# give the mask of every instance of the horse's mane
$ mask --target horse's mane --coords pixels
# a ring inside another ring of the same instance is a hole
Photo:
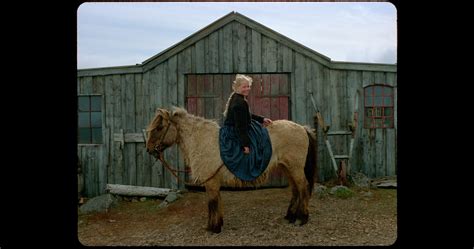
[[[205,124],[214,126],[219,127],[218,123],[214,120],[206,119],[202,117],[196,116],[187,112],[185,109],[178,107],[173,107],[173,111],[171,115],[174,119],[174,117],[179,117],[183,118],[184,117],[190,120],[196,125],[201,124]]]

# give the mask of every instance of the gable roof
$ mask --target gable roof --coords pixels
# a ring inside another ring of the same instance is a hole
[[[313,59],[326,66],[332,69],[365,70],[368,70],[368,66],[373,71],[383,71],[396,72],[396,64],[369,63],[351,62],[345,62],[333,61],[328,57],[317,52],[259,23],[237,12],[233,11],[196,32],[170,47],[144,61],[140,64],[125,66],[104,68],[100,68],[101,71],[108,69],[115,72],[118,70],[124,73],[135,73],[146,72],[176,54],[185,49],[189,46],[200,40],[231,22],[236,21],[253,29],[268,37],[273,39],[298,52]],[[82,69],[78,72],[82,72],[79,76],[85,76],[90,75],[84,70],[92,70],[90,69]]]
[[[310,57],[327,66],[330,62],[330,58],[323,55],[294,41],[287,37],[282,35],[275,31],[237,12],[233,11],[198,31],[176,44],[156,55],[142,62],[145,71],[147,71],[165,60],[189,46],[233,21],[236,21],[253,29],[268,37],[273,39],[293,49]]]

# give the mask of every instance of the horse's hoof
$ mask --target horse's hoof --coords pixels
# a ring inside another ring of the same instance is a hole
[[[294,215],[287,215],[283,218],[285,219],[289,222],[287,223],[295,223],[296,219],[296,216]]]
[[[308,219],[297,219],[295,222],[295,226],[301,226],[307,223]]]
[[[214,227],[209,227],[208,226],[207,231],[209,231],[213,233],[220,233],[221,231],[221,226],[216,226]]]

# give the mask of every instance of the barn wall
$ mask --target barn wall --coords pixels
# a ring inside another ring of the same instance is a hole
[[[91,196],[104,193],[105,183],[126,184],[173,188],[184,188],[183,181],[177,183],[175,178],[157,162],[146,153],[143,141],[130,142],[125,140],[123,144],[116,139],[123,134],[133,133],[138,136],[146,127],[158,107],[169,108],[173,106],[185,107],[186,81],[187,74],[262,73],[289,73],[291,119],[297,123],[313,126],[314,110],[307,90],[312,90],[316,102],[326,123],[331,126],[331,131],[347,129],[347,124],[351,121],[356,91],[369,84],[384,82],[392,85],[396,85],[396,73],[354,70],[339,70],[331,69],[315,60],[258,31],[236,21],[233,21],[186,47],[144,73],[134,69],[114,74],[78,77],[78,94],[103,94],[103,131],[104,145],[78,145],[81,162],[86,162],[85,179],[85,194]],[[360,95],[359,108],[359,120],[352,164],[352,171],[361,171],[371,177],[395,174],[396,129],[379,129],[373,130],[363,129],[363,99]],[[320,180],[327,180],[334,175],[328,152],[319,131],[318,158]],[[182,171],[185,167],[181,152],[174,146],[165,152],[165,156],[170,163]],[[349,137],[332,141],[334,148],[349,148]],[[181,180],[184,180],[184,173],[180,173]]]

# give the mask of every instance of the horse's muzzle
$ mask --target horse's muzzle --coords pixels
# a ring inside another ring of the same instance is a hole
[[[159,151],[155,149],[151,150],[147,148],[146,152],[147,150],[147,154],[148,153],[154,157],[154,158],[158,159],[159,157],[160,152]]]

